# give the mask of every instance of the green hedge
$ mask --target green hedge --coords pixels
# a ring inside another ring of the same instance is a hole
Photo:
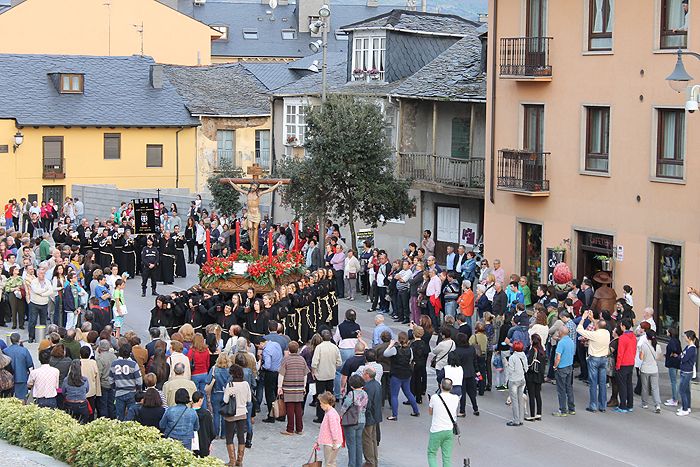
[[[179,442],[162,438],[160,432],[152,427],[145,427],[135,422],[123,422],[101,418],[82,426],[65,412],[30,405],[24,406],[17,398],[0,399],[0,437],[8,442],[25,448],[43,453],[74,466],[97,467],[117,466],[124,467],[139,467],[145,465],[157,467],[184,466],[219,467],[225,464],[215,457],[197,458]]]

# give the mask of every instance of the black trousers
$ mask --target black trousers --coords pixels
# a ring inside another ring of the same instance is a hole
[[[409,304],[410,296],[410,292],[407,288],[406,290],[399,290],[397,294],[398,297],[399,309],[400,310],[398,316],[404,321],[410,320],[410,311]]]
[[[542,415],[542,405],[541,390],[542,384],[535,382],[531,382],[526,379],[526,386],[529,402],[530,417],[534,417],[536,415]]]
[[[629,409],[633,408],[634,402],[633,384],[632,382],[633,364],[628,366],[621,366],[619,370],[617,370],[617,374],[619,390],[619,397],[620,401],[619,406],[620,409]]]
[[[141,282],[142,291],[145,292],[147,287],[147,283],[150,277],[152,291],[154,292],[156,291],[157,271],[157,267],[151,268],[150,269],[147,265],[142,268],[141,277],[142,275],[142,284]]]
[[[426,366],[427,362],[423,362],[422,364],[414,364],[413,371],[410,386],[411,392],[414,394],[415,398],[421,400],[427,389],[427,370]]]
[[[193,240],[189,240],[191,241],[187,241],[188,259],[188,263],[193,263],[195,259],[195,241]]]
[[[461,393],[459,408],[460,406],[460,413],[465,413],[466,405],[466,397],[468,396],[475,412],[479,410],[476,396],[477,394],[477,383],[475,377],[464,377],[462,384],[462,395]]]
[[[278,372],[263,369],[262,372],[265,398],[268,412],[268,416],[271,416],[272,410],[273,405],[277,398],[277,394]]]
[[[324,381],[318,380],[316,382],[316,386],[317,396],[321,395],[326,391],[333,393],[334,389],[334,380],[333,379]],[[316,407],[316,417],[319,421],[323,419],[325,413],[321,407],[320,401]]]
[[[344,280],[344,270],[334,270],[334,275],[336,283],[336,290],[337,298],[344,298],[345,294],[344,287],[345,289]]]

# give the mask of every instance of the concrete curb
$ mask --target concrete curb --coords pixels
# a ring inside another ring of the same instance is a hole
[[[43,466],[46,467],[65,467],[68,465],[44,454],[7,443],[6,441],[0,439],[0,449],[3,457],[0,465],[11,465],[29,467]]]

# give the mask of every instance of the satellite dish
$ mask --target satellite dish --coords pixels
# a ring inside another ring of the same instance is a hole
[[[270,8],[274,9],[276,8],[278,3],[277,0],[269,0],[269,4]]]

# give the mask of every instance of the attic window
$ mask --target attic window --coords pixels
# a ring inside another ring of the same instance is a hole
[[[220,41],[227,41],[228,39],[229,27],[225,25],[211,25],[211,28],[221,33],[221,36],[217,39],[215,40]]]
[[[258,33],[257,29],[244,29],[243,32],[243,38],[247,40],[257,40],[258,38]]]
[[[294,29],[283,29],[281,32],[283,41],[284,40],[292,40],[296,39],[296,30]]]
[[[84,78],[82,74],[60,74],[60,93],[70,93],[79,94],[83,93],[84,87]]]
[[[348,41],[349,37],[347,33],[343,31],[339,30],[336,30],[335,33],[335,39],[339,41]]]

